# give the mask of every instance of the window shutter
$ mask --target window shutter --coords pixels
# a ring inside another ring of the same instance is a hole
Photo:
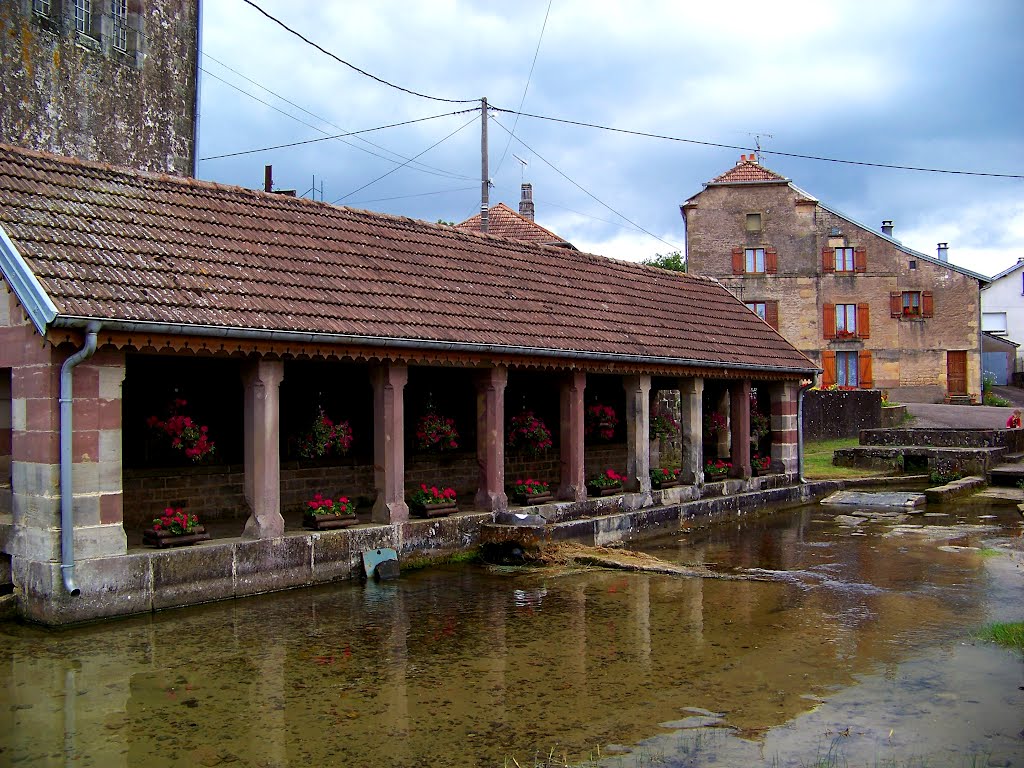
[[[778,316],[778,301],[765,301],[765,321],[769,326],[778,331],[779,327]]]
[[[824,273],[834,272],[836,263],[835,256],[835,250],[832,248],[822,248],[822,269]]]
[[[873,380],[872,359],[872,353],[868,350],[863,350],[858,353],[858,373],[859,387],[867,389],[873,388],[874,384]]]
[[[765,253],[765,270],[767,274],[775,274],[777,271],[777,251],[773,248],[766,248]]]
[[[834,339],[836,336],[836,325],[835,304],[825,304],[823,307],[823,334],[825,339]]]
[[[823,370],[822,379],[822,387],[827,388],[836,384],[836,361],[835,352],[831,350],[822,350],[822,366]]]
[[[870,337],[869,318],[869,304],[857,304],[857,315],[856,319],[857,327],[857,336],[861,338],[866,339]]]
[[[867,259],[866,248],[862,247],[855,248],[854,254],[855,272],[860,273],[866,272],[867,268]]]
[[[902,294],[899,292],[890,292],[890,312],[892,317],[900,317],[902,314]]]
[[[744,252],[743,248],[737,247],[732,249],[732,268],[733,274],[744,274]]]
[[[921,309],[922,313],[922,317],[932,317],[934,312],[933,303],[933,294],[929,291],[922,292],[922,305]]]

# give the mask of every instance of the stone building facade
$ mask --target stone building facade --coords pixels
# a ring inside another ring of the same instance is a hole
[[[5,94],[0,101],[0,142],[141,170],[194,177],[197,144],[199,0],[7,0],[0,4],[0,76]]]
[[[942,249],[936,258],[907,248],[892,236],[891,222],[884,222],[882,231],[875,231],[834,210],[759,163],[751,154],[680,206],[686,226],[688,268],[691,273],[715,278],[823,369],[822,386],[886,389],[894,400],[930,402],[981,395],[980,289],[989,279],[948,262]]]

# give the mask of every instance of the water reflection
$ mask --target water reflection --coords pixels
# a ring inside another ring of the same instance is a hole
[[[523,764],[551,749],[579,760],[610,744],[633,744],[665,731],[659,724],[677,722],[693,707],[717,712],[740,734],[751,738],[811,710],[817,698],[851,684],[857,675],[898,663],[916,643],[953,637],[984,619],[985,570],[980,558],[968,552],[939,554],[934,544],[873,534],[856,536],[808,509],[693,536],[676,536],[645,546],[665,558],[735,568],[791,571],[783,582],[728,582],[609,572],[504,574],[470,566],[414,573],[384,584],[310,589],[165,613],[57,633],[12,624],[1,627],[0,757],[8,764],[109,766],[248,765],[500,766],[513,755]]]

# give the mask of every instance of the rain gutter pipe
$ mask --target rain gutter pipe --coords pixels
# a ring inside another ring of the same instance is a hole
[[[74,368],[81,362],[89,358],[94,354],[97,344],[97,335],[101,327],[99,322],[94,321],[87,323],[84,346],[64,362],[61,368],[59,404],[60,408],[59,430],[60,434],[60,495],[62,575],[65,588],[70,596],[77,596],[81,593],[75,581],[73,494],[72,469],[73,465],[72,442],[72,411],[73,397],[72,374]]]
[[[742,364],[664,356],[633,355],[564,349],[530,347],[513,345],[445,341],[343,334],[202,325],[110,320],[103,321],[104,330],[109,331],[155,335],[173,335],[253,341],[265,341],[295,344],[352,344],[376,348],[417,350],[482,354],[506,354],[632,364],[650,364],[765,372],[811,375],[821,370],[772,365]],[[90,322],[100,322],[95,318],[60,315],[51,323],[50,328],[81,328]]]
[[[805,393],[814,386],[813,380],[810,382],[799,387],[798,394],[798,425],[797,423],[798,440],[797,444],[798,450],[798,481],[803,484],[808,482],[804,476],[804,449],[803,426],[803,406]]]

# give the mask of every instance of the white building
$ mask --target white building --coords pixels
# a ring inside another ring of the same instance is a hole
[[[982,330],[993,336],[1000,337],[1019,344],[1024,343],[1024,258],[1019,258],[1016,264],[994,276],[989,284],[983,287],[981,293],[982,315]],[[983,367],[986,371],[995,373],[1003,368],[994,358],[990,361],[985,360],[991,353],[985,352],[983,356]],[[1021,348],[1017,348],[1014,371],[1024,371],[1024,360]]]

